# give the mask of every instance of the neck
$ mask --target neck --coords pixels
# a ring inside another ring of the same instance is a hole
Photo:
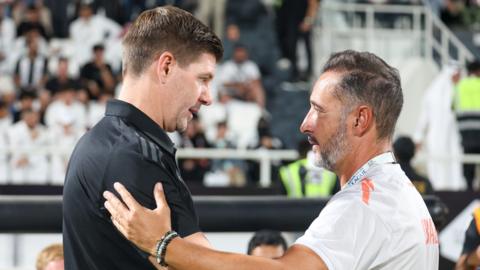
[[[129,103],[139,109],[155,122],[163,129],[165,129],[165,125],[164,121],[163,112],[158,108],[161,108],[160,101],[158,95],[155,95],[155,92],[161,91],[155,83],[154,81],[149,79],[147,74],[141,74],[139,78],[134,78],[131,76],[125,76],[120,94],[119,95],[118,99]]]
[[[378,142],[374,141],[370,143],[365,143],[357,144],[338,165],[336,170],[339,177],[342,188],[346,184],[356,171],[359,169],[371,159],[383,153],[387,152],[391,150],[390,141],[385,139],[384,141]],[[364,147],[367,145],[371,145],[374,147]]]

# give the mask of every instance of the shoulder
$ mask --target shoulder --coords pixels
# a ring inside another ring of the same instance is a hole
[[[328,203],[320,213],[319,217],[313,223],[327,224],[338,223],[352,222],[357,219],[365,219],[376,218],[376,215],[369,206],[362,201],[362,197],[360,192],[353,187],[349,188],[351,189],[343,190],[334,195]]]
[[[140,153],[139,141],[135,135],[133,127],[128,126],[118,117],[107,116],[102,118],[102,120],[83,136],[77,145],[75,153],[78,156],[93,160],[100,164],[104,164],[108,163],[112,160],[127,160],[130,155],[134,156]]]

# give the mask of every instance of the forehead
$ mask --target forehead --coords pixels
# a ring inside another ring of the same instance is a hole
[[[340,83],[341,75],[335,72],[324,72],[319,78],[314,85],[310,98],[311,101],[316,103],[328,105],[328,103],[335,101],[340,101],[333,94],[334,89],[337,84]]]
[[[189,64],[186,68],[188,71],[206,73],[214,73],[216,65],[216,60],[215,56],[209,53],[201,53],[194,61]]]

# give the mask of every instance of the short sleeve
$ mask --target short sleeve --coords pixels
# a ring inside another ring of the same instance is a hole
[[[252,61],[249,61],[245,68],[248,75],[249,80],[256,80],[260,79],[261,76],[260,71],[257,65],[257,64]]]
[[[158,182],[162,182],[167,202],[171,209],[172,227],[177,232],[183,237],[200,231],[197,217],[190,194],[187,189],[181,189],[180,183],[175,183],[175,181],[179,182],[179,180],[170,174],[167,168],[154,163],[135,151],[129,151],[123,149],[115,152],[106,172],[104,181],[107,189],[113,191],[113,183],[118,181],[125,185],[134,198],[142,205],[151,209],[155,208],[156,204],[153,195],[154,185]]]
[[[325,263],[330,270],[343,269],[363,269],[362,265],[367,266],[372,262],[366,261],[377,257],[381,246],[388,239],[389,235],[385,226],[366,205],[356,200],[349,200],[345,198],[338,200],[332,201],[322,210],[320,214],[313,222],[302,237],[300,237],[295,243],[303,245],[314,251]]]

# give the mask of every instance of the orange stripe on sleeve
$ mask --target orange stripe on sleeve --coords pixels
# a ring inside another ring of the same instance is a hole
[[[362,193],[362,200],[365,204],[369,205],[370,193],[374,190],[374,186],[373,181],[367,178],[365,179],[363,179],[361,183]]]

